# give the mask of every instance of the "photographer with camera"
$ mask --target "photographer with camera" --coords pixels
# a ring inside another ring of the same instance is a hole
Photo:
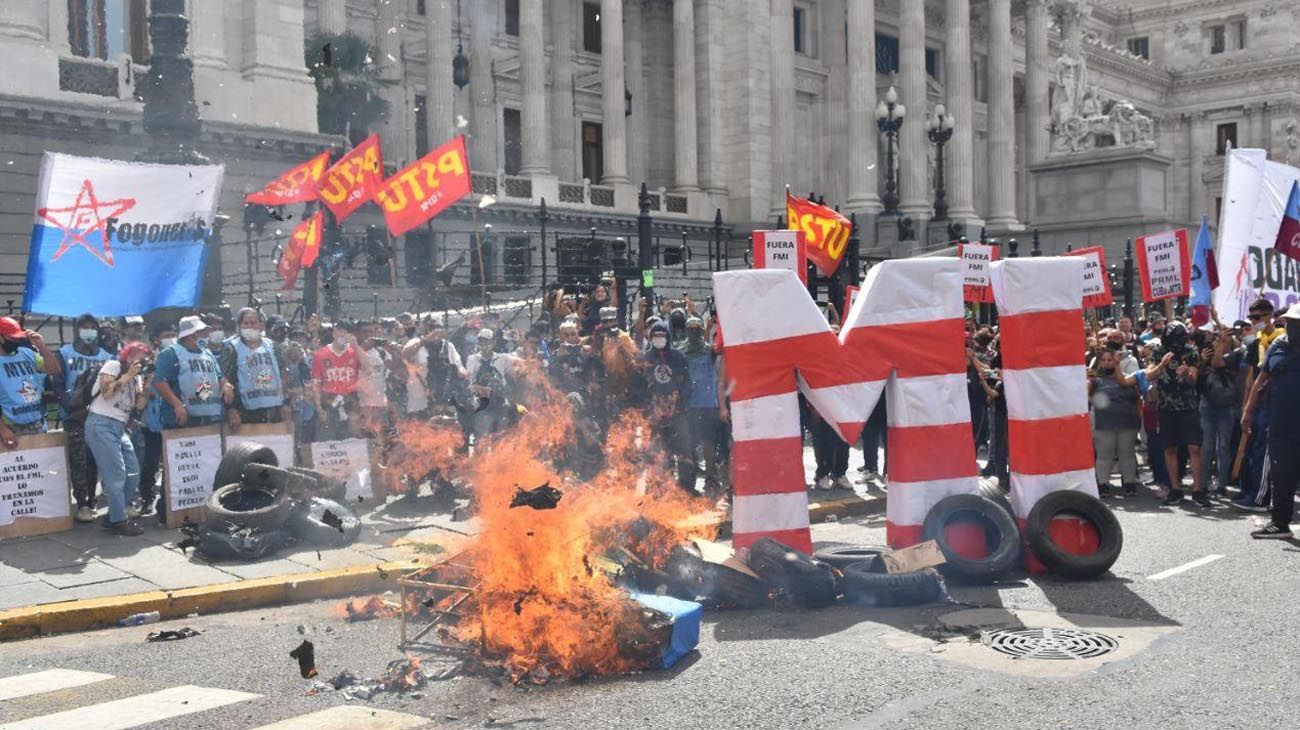
[[[249,306],[239,310],[237,318],[238,333],[220,353],[218,359],[221,371],[235,386],[231,406],[227,411],[227,423],[236,432],[242,424],[281,423],[289,418],[286,412],[281,368],[272,342],[263,335],[263,318],[259,311]]]
[[[134,415],[143,411],[154,374],[154,363],[148,359],[152,351],[142,343],[128,343],[121,350],[118,357],[105,362],[93,387],[85,425],[86,441],[98,466],[101,484],[108,499],[109,511],[105,527],[119,535],[139,536],[144,530],[132,520],[140,515],[138,510],[128,510],[128,505],[135,500],[139,486],[140,466],[127,426]]]

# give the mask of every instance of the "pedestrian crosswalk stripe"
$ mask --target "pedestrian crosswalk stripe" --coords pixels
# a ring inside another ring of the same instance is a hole
[[[430,719],[414,715],[358,706],[339,706],[259,727],[253,730],[404,730],[428,724]]]
[[[168,719],[257,698],[259,695],[229,690],[184,685],[154,692],[26,719],[21,721],[0,725],[0,730],[84,730],[89,727],[98,730],[125,730]]]
[[[33,673],[0,678],[0,702],[28,696],[86,685],[106,680],[113,679],[113,675],[77,670],[51,669]]]

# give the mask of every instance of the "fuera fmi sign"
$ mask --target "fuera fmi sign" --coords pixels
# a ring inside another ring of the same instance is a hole
[[[753,269],[788,269],[794,272],[801,282],[807,285],[807,258],[805,233],[800,230],[755,230],[752,235],[753,245]]]

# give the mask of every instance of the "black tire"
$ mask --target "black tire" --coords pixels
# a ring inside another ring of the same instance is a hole
[[[931,508],[923,523],[923,540],[935,540],[946,561],[942,568],[944,574],[967,582],[986,583],[994,581],[1014,567],[1020,555],[1020,541],[1018,528],[1010,513],[994,502],[978,494],[957,494],[943,498]],[[956,518],[963,515],[975,516],[983,525],[987,542],[990,546],[988,555],[980,558],[963,557],[948,543],[945,528]]]
[[[817,608],[833,604],[839,592],[838,576],[834,568],[770,538],[761,538],[750,546],[748,564],[751,569],[761,577],[767,585],[778,593],[787,595],[806,607]]]
[[[223,520],[233,525],[265,530],[280,528],[287,520],[291,507],[291,503],[286,493],[281,490],[248,486],[241,483],[224,485],[215,490],[207,502],[208,517]]]
[[[355,514],[345,506],[333,500],[313,497],[309,501],[297,505],[290,513],[285,525],[286,529],[298,540],[314,545],[326,547],[340,547],[352,544],[360,534],[361,523]],[[325,522],[324,516],[327,511],[339,519],[339,527]]]
[[[989,480],[981,479],[979,485],[979,494],[992,501],[1005,509],[1006,512],[1014,518],[1014,512],[1012,504],[1006,491],[999,485],[995,484]]]
[[[844,545],[825,548],[816,551],[811,555],[814,559],[827,564],[837,569],[842,570],[853,564],[865,561],[872,561],[890,550],[885,547]]]
[[[224,453],[215,473],[213,485],[214,492],[218,487],[237,483],[241,480],[244,469],[249,463],[257,463],[278,466],[278,460],[273,450],[261,444],[249,441],[238,444]]]
[[[664,569],[672,581],[668,588],[674,596],[688,600],[701,600],[720,607],[758,608],[770,605],[769,592],[761,581],[747,574],[719,564],[704,561],[695,547],[690,545],[675,546]]]
[[[279,550],[292,543],[292,538],[286,530],[279,528],[267,530],[256,530],[244,528],[218,529],[209,529],[205,526],[199,533],[196,552],[211,560],[225,561],[229,560],[250,561],[261,559]]]
[[[842,583],[845,600],[858,605],[872,607],[893,607],[925,604],[939,600],[944,594],[944,586],[938,572],[931,568],[908,573],[892,574],[872,572],[865,567],[866,563],[859,563],[848,567],[844,572]]]
[[[1026,520],[1026,541],[1032,553],[1053,573],[1072,580],[1084,580],[1094,578],[1106,572],[1118,558],[1123,545],[1123,534],[1121,526],[1111,510],[1098,499],[1082,492],[1063,490],[1049,493],[1037,501]],[[1099,542],[1097,551],[1087,555],[1076,555],[1064,550],[1052,540],[1048,529],[1052,518],[1067,513],[1090,522],[1098,532]]]

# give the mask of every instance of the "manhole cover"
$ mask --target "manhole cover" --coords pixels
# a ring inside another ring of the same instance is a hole
[[[1116,651],[1119,643],[1110,636],[1086,630],[1044,627],[1032,628],[1000,629],[983,633],[982,642],[993,650],[1017,658],[1046,659],[1090,659]]]

